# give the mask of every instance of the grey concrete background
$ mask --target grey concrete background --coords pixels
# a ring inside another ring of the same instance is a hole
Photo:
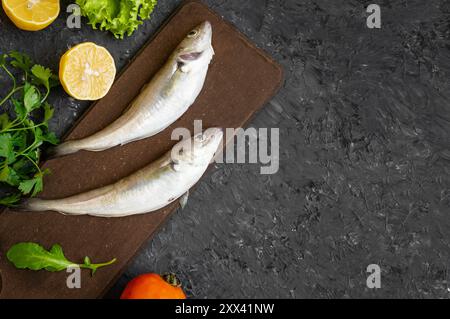
[[[382,29],[376,30],[366,28],[366,6],[373,1],[331,0],[207,0],[206,2],[284,66],[286,73],[286,82],[279,95],[255,117],[252,127],[280,127],[280,171],[275,175],[261,176],[257,165],[217,165],[200,183],[185,209],[177,212],[155,238],[146,245],[106,297],[115,298],[131,278],[142,273],[171,271],[178,274],[189,297],[198,298],[294,298],[449,297],[450,217],[449,139],[450,135],[450,3],[444,0],[378,1],[382,11]],[[182,1],[160,1],[151,19],[132,36],[120,42],[108,34],[93,30],[84,23],[80,31],[65,28],[65,12],[44,32],[30,34],[15,29],[2,12],[0,16],[0,52],[22,49],[37,61],[57,69],[59,57],[72,45],[89,40],[107,47],[112,53],[120,70]],[[51,127],[62,135],[89,105],[68,98],[61,90],[51,97],[57,111]],[[382,272],[382,289],[371,290],[366,287],[366,266],[374,263],[380,265]],[[70,1],[62,1],[62,9],[66,8]]]

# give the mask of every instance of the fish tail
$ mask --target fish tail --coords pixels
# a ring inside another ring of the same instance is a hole
[[[60,213],[64,215],[84,215],[87,213],[81,212],[77,209],[73,210],[68,210],[68,211],[64,209],[65,205],[58,200],[48,200],[36,198],[27,198],[29,199],[24,199],[20,201],[18,205],[15,205],[13,209],[16,211],[33,212],[37,212],[54,211]]]
[[[49,148],[46,153],[46,157],[51,158],[58,157],[67,155],[72,154],[80,150],[80,148],[77,141],[68,141],[54,147]]]
[[[46,202],[48,201],[37,198],[31,198],[27,199],[22,199],[16,207],[14,207],[15,210],[26,211],[43,211],[48,210],[48,206]]]

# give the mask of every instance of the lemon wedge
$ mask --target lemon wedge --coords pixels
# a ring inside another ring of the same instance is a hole
[[[60,61],[59,77],[62,85],[67,93],[76,99],[81,100],[96,100],[100,99],[106,95],[110,89],[114,81],[116,73],[115,63],[113,58],[106,48],[102,47],[90,42],[86,42],[77,45],[66,52],[62,57]]]
[[[60,7],[59,0],[2,0],[2,6],[6,14],[17,27],[23,30],[34,31],[42,30],[53,22],[57,17],[60,11]]]

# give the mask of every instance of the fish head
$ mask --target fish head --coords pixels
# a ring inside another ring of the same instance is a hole
[[[190,31],[181,43],[175,52],[178,66],[184,72],[188,72],[195,69],[198,66],[202,66],[209,64],[214,54],[214,51],[212,45],[212,27],[211,22],[205,21]]]
[[[195,135],[189,139],[182,140],[173,148],[171,156],[173,161],[177,166],[179,168],[188,168],[194,166],[201,166],[208,165],[214,158],[217,151],[222,144],[223,138],[223,130],[219,128],[209,128],[203,132]]]

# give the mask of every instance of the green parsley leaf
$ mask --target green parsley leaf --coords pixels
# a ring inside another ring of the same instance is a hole
[[[43,121],[47,127],[48,124],[48,121],[52,118],[54,113],[54,109],[51,106],[51,105],[46,102],[43,104],[44,114],[44,119]]]
[[[6,66],[6,63],[8,56],[7,54],[1,54],[0,57],[0,66]]]
[[[7,113],[4,113],[0,115],[0,129],[3,131],[9,128],[11,124],[10,121],[9,117]]]
[[[43,176],[48,174],[48,170],[42,171],[39,166],[41,150],[41,145],[45,143],[54,144],[59,143],[56,135],[48,130],[48,124],[54,113],[53,107],[46,101],[51,87],[58,83],[56,75],[52,74],[51,70],[40,65],[34,64],[27,55],[15,51],[9,54],[0,55],[0,72],[6,73],[12,82],[12,87],[6,98],[0,99],[0,106],[7,102],[11,105],[15,114],[4,113],[0,115],[0,185],[9,185],[17,188],[17,193],[12,197],[7,196],[0,199],[0,204],[9,205],[19,199],[16,198],[19,193],[26,195],[35,196],[43,189]],[[24,77],[15,78],[15,74],[20,70],[24,73]],[[17,70],[9,70],[8,67],[13,67]]]
[[[32,198],[33,197],[37,195],[38,193],[42,191],[43,187],[43,177],[48,174],[49,174],[49,170],[48,169],[38,173],[31,179],[20,182],[18,189],[21,190],[23,194],[30,194]]]
[[[28,113],[40,106],[40,96],[39,92],[35,86],[28,84],[26,84],[24,90],[25,91],[24,98],[24,106]]]
[[[51,70],[40,65],[34,65],[31,69],[32,74],[35,76],[36,84],[40,84],[44,86],[49,90],[50,89],[50,85],[49,81],[52,75],[52,71]]]
[[[30,194],[33,188],[37,182],[37,181],[34,177],[33,179],[22,181],[19,186],[19,190],[21,190],[23,194]]]
[[[32,62],[29,56],[23,53],[17,52],[18,51],[13,51],[8,55],[13,59],[10,63],[12,66],[20,69],[26,73],[30,72],[32,66]]]
[[[47,142],[53,145],[57,145],[59,142],[59,140],[54,132],[47,132],[46,134],[42,136],[42,140],[45,142]]]
[[[11,186],[18,186],[20,182],[19,179],[19,177],[15,171],[11,167],[5,166],[0,170],[0,181],[6,183]]]
[[[8,163],[12,163],[15,159],[15,154],[14,154],[12,138],[11,134],[7,133],[3,133],[5,134],[0,134],[0,157],[1,157],[5,158]]]
[[[7,197],[0,198],[0,205],[7,206],[14,206],[20,199],[21,195],[19,194],[12,194],[14,195],[5,196]]]
[[[14,107],[14,112],[15,110],[16,115],[19,119],[23,119],[26,117],[27,113],[27,111],[23,103],[18,100],[14,98],[11,98],[11,101]]]

